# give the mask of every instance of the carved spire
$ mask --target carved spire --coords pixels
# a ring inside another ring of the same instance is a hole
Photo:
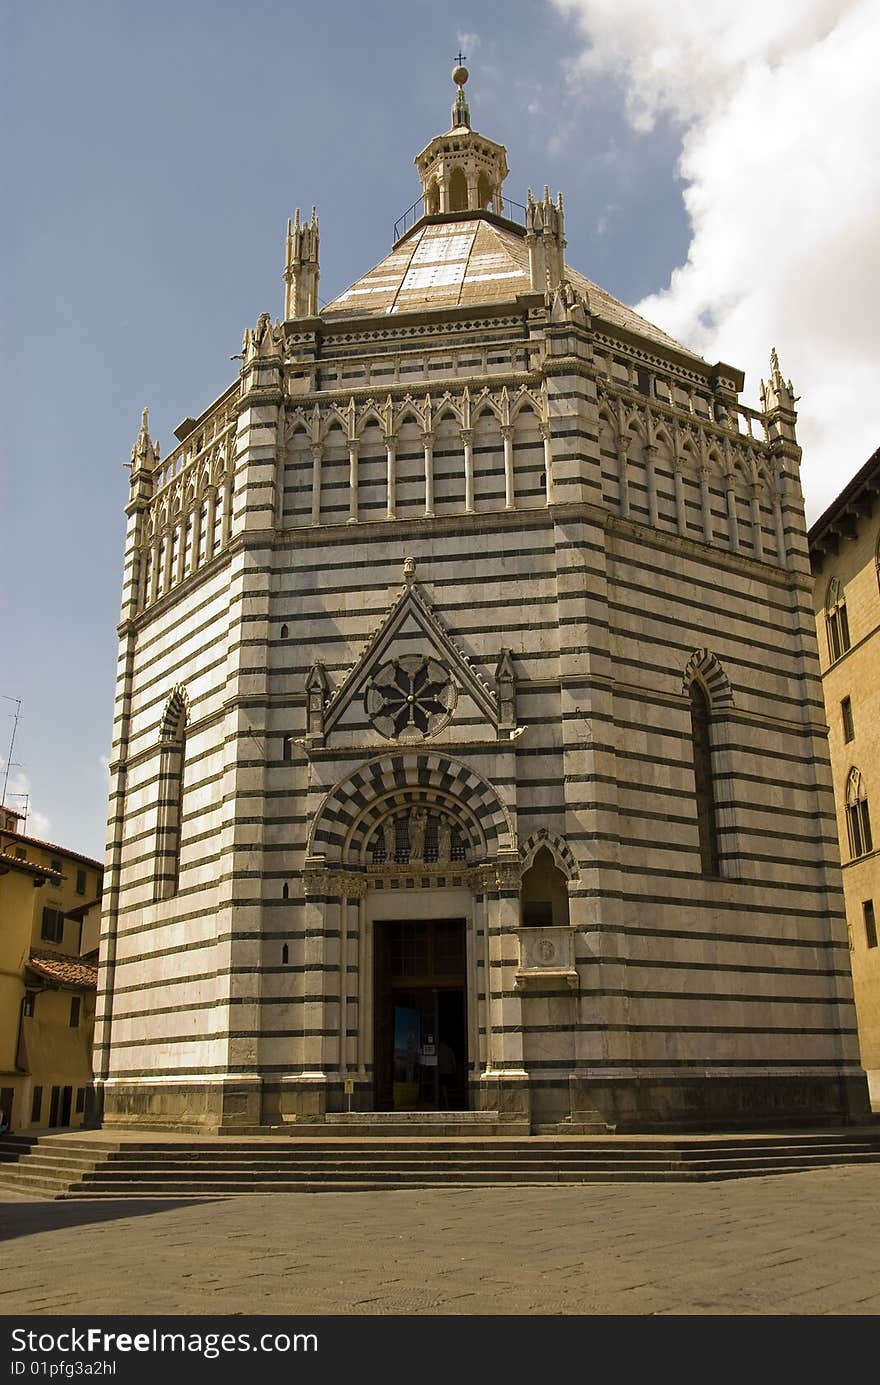
[[[457,87],[456,97],[452,108],[452,129],[465,128],[470,128],[470,116],[469,107],[464,92],[464,87],[469,77],[468,69],[462,65],[460,53],[459,62],[452,71],[452,79]]]
[[[148,409],[144,408],[142,412],[141,426],[131,453],[131,466],[133,479],[136,472],[142,470],[152,473],[159,461],[159,446],[151,439],[149,431]]]
[[[319,224],[315,208],[313,206],[310,223],[301,225],[299,207],[292,222],[288,220],[286,245],[285,290],[285,320],[318,315],[319,251]]]
[[[770,356],[771,370],[769,382],[761,381],[761,395],[764,411],[768,413],[777,407],[793,411],[796,400],[791,379],[786,383],[781,371],[776,347],[772,347]]]
[[[491,208],[497,214],[503,214],[502,184],[508,172],[505,148],[472,129],[468,104],[463,89],[469,74],[460,61],[451,74],[458,90],[452,109],[452,128],[444,134],[436,136],[414,159],[422,184],[424,212],[429,216]]]
[[[564,234],[564,215],[562,193],[558,194],[555,204],[550,198],[549,187],[545,186],[543,199],[539,202],[534,199],[531,190],[528,191],[526,213],[526,242],[529,252],[531,286],[534,291],[553,293],[564,281],[564,251],[567,243]]]

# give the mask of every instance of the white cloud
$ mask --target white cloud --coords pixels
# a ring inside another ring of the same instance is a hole
[[[681,169],[692,233],[687,262],[673,271],[669,285],[636,305],[639,311],[711,360],[723,359],[746,370],[746,400],[756,402],[759,376],[767,374],[769,349],[778,346],[782,366],[801,397],[799,427],[808,517],[815,518],[880,442],[880,339],[876,331],[876,288],[880,274],[880,85],[876,77],[876,56],[880,48],[880,7],[872,0],[793,0],[771,7],[762,0],[706,0],[670,10],[648,0],[550,0],[576,21],[589,46],[570,66],[570,80],[587,82],[592,71],[612,72],[623,84],[630,121],[636,129],[648,129],[663,114],[681,125]]]
[[[103,754],[98,757],[100,767],[104,775],[109,776],[110,764],[111,762],[109,757]]]
[[[457,32],[456,37],[457,42],[466,62],[469,55],[475,54],[480,47],[481,41],[478,34],[470,32]]]
[[[7,807],[27,814],[26,820],[20,824],[21,831],[26,835],[47,840],[51,829],[51,819],[34,806],[31,797],[31,784],[27,775],[20,771],[15,771],[13,766],[10,773],[4,801]],[[0,775],[5,774],[6,761],[0,757]]]

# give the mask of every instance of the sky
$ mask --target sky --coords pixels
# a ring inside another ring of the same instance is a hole
[[[199,414],[235,377],[243,330],[264,311],[281,316],[284,230],[293,209],[317,206],[321,225],[321,300],[327,302],[389,252],[394,221],[419,195],[413,157],[450,120],[452,66],[459,48],[467,58],[472,125],[508,149],[507,196],[524,203],[528,187],[564,192],[569,263],[711,361],[723,359],[746,371],[745,402],[754,404],[774,345],[798,395],[807,521],[814,520],[880,443],[878,296],[880,245],[880,89],[873,66],[880,47],[880,7],[875,0],[737,0],[677,0],[487,0],[439,5],[422,0],[150,0],[0,0],[0,107],[5,218],[0,229],[4,436],[0,472],[0,558],[5,596],[0,617],[0,786],[8,768],[7,804],[29,810],[27,832],[98,858],[103,856],[128,462],[144,405],[165,454],[181,419]]]

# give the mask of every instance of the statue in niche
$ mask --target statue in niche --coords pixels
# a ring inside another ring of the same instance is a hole
[[[409,827],[410,861],[420,861],[424,859],[425,839],[427,824],[427,815],[425,809],[416,807],[412,811],[409,818]]]
[[[438,834],[437,857],[438,863],[447,863],[451,860],[452,838],[452,829],[450,821],[446,816],[442,816],[439,821]]]

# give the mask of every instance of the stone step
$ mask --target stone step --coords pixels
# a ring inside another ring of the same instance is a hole
[[[480,1168],[505,1173],[527,1172],[537,1169],[575,1170],[596,1167],[664,1167],[694,1169],[749,1167],[755,1164],[768,1165],[775,1161],[757,1152],[726,1152],[709,1159],[698,1155],[685,1159],[656,1150],[612,1157],[609,1153],[574,1151],[566,1159],[524,1158],[476,1153],[438,1158],[398,1152],[379,1159],[363,1153],[357,1155],[335,1152],[319,1158],[303,1155],[280,1159],[268,1155],[261,1161],[241,1161],[231,1157],[213,1160],[175,1157],[157,1161],[137,1157],[89,1162],[85,1165],[29,1160],[20,1167],[48,1173],[58,1169],[85,1176],[97,1167],[104,1177],[127,1177],[131,1175],[150,1177],[209,1175],[213,1177],[233,1175],[257,1178],[288,1172],[295,1174],[304,1170],[349,1168],[378,1173],[399,1168],[415,1171]],[[880,1162],[880,1151],[847,1149],[838,1151],[817,1152],[788,1151],[774,1156],[790,1164],[820,1165],[849,1162]]]
[[[70,1136],[14,1137],[5,1146],[6,1157],[0,1164],[0,1185],[42,1197],[223,1196],[279,1190],[341,1190],[501,1185],[505,1186],[618,1181],[704,1181],[775,1174],[880,1161],[880,1131],[859,1129],[850,1135],[845,1132],[714,1137],[502,1138],[475,1136],[465,1139],[358,1138],[294,1140],[180,1139],[122,1141]]]

